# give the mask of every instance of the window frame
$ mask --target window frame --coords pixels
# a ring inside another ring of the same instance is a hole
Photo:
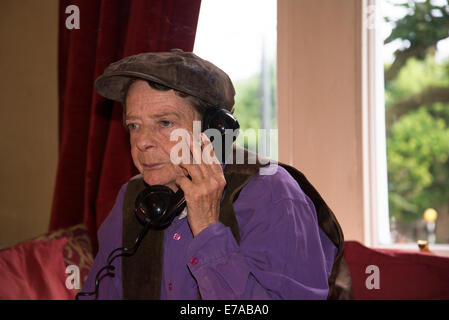
[[[384,82],[381,32],[379,32],[380,2],[376,0],[362,0],[362,7],[362,129],[364,192],[364,226],[365,244],[372,246],[391,244],[389,219],[387,165],[386,148],[385,119],[384,107],[385,103],[383,82]]]
[[[413,243],[401,244],[395,244],[391,242],[388,199],[388,172],[386,150],[385,107],[384,69],[382,52],[383,48],[383,41],[381,31],[382,8],[380,0],[362,0],[362,17],[361,21],[362,61],[362,125],[364,204],[364,241],[367,246],[379,248],[413,250],[417,250],[417,244]],[[449,244],[429,244],[430,251],[440,255],[449,256]]]

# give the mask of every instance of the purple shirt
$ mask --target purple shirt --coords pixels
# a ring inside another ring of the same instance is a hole
[[[197,282],[200,289],[202,299],[326,299],[328,292],[328,280],[337,250],[333,244],[318,226],[316,213],[313,203],[283,167],[279,167],[274,175],[255,175],[243,189],[234,204],[234,209],[238,223],[241,237],[240,246],[235,240],[230,229],[219,222],[207,227],[194,238],[188,224],[187,218],[175,219],[164,233],[164,253],[162,270],[161,299],[197,299]],[[99,250],[87,280],[82,291],[94,291],[96,272],[106,264],[106,258],[111,251],[122,246],[123,199],[127,184],[121,187],[113,209],[98,230]],[[121,270],[121,257],[114,260],[115,277],[104,277],[100,282],[98,299],[122,299]]]

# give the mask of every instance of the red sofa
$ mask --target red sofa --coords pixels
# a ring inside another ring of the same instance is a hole
[[[80,272],[80,283],[81,287],[86,279],[93,262],[92,251],[86,228],[81,224],[73,227],[48,233],[40,237],[0,250],[0,299],[56,299],[61,300],[74,299],[77,289],[68,289],[66,283],[70,274],[66,273],[68,266],[73,265],[78,267]],[[345,258],[351,271],[354,299],[449,299],[449,258],[438,256],[432,254],[399,250],[377,249],[368,248],[355,241],[346,241],[345,246]],[[375,277],[379,288],[373,287]],[[373,270],[377,272],[376,276]]]
[[[81,288],[87,277],[93,262],[93,258],[91,245],[86,228],[81,224],[69,228],[55,231],[16,245],[12,247],[0,249],[0,299],[29,300],[61,300],[74,299],[77,292],[75,288],[69,290],[66,281],[74,272],[67,266],[77,266],[79,271],[79,280]]]
[[[449,258],[435,255],[431,253],[427,253],[416,251],[395,250],[387,249],[372,249],[354,241],[345,241],[345,259],[349,267],[351,274],[354,299],[372,300],[385,299],[391,300],[408,299],[449,299]],[[373,286],[373,275],[378,270],[378,289]]]

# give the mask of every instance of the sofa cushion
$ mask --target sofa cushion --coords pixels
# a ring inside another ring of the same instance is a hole
[[[31,240],[34,241],[43,241],[65,237],[68,239],[63,251],[63,256],[66,266],[73,265],[78,266],[80,273],[80,281],[81,287],[87,279],[90,270],[94,259],[90,240],[87,229],[82,223],[68,228],[52,231]]]
[[[84,225],[80,224],[68,228],[55,230],[12,247],[0,250],[0,269],[1,273],[0,282],[0,299],[73,299],[79,290],[66,288],[65,280],[70,276],[66,272],[68,266],[73,265],[78,267],[80,272],[80,289],[86,280],[93,262],[93,257],[91,245],[87,230]],[[63,272],[60,271],[60,262],[62,262]],[[40,279],[47,278],[45,282]],[[56,244],[61,245],[60,249]]]
[[[23,300],[34,299],[44,299],[48,300],[59,299],[73,299],[75,294],[74,290],[67,290],[65,283],[68,275],[65,273],[66,267],[63,257],[63,249],[67,242],[67,237],[60,237],[60,238],[44,241],[28,241],[6,249],[0,250],[0,299],[18,299]]]

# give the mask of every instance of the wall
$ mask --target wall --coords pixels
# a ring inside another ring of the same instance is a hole
[[[58,129],[57,88],[57,44],[58,0],[37,1],[33,0],[0,0],[0,85],[2,98],[0,112],[2,123],[0,131],[0,148],[1,152],[0,163],[0,246],[10,245],[46,232],[48,227],[57,162],[58,141],[57,134]]]
[[[360,1],[356,0],[337,1],[333,0],[279,0],[278,5],[278,96],[279,160],[293,165],[305,174],[337,216],[347,240],[356,240],[364,243],[362,156],[361,105],[361,68]]]

